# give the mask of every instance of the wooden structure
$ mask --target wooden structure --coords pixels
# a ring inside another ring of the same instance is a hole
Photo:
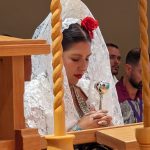
[[[75,135],[75,137],[73,143],[74,145],[79,144],[89,143],[96,142],[102,144],[107,145],[113,149],[116,150],[140,150],[140,148],[138,143],[136,140],[135,133],[136,129],[143,127],[143,123],[138,123],[140,124],[132,124],[123,126],[119,126],[102,128],[93,129],[78,131],[74,132],[70,132],[67,134]],[[44,137],[41,138],[42,144],[42,149],[46,149],[47,145],[47,143]]]
[[[105,130],[106,129],[98,131],[97,130],[96,137],[97,137],[97,141],[98,143],[102,143],[109,146],[114,149],[117,150],[140,150],[139,144],[138,144],[136,140],[135,133],[136,129],[139,128],[143,127],[143,124],[138,124],[140,125],[136,124],[131,124],[133,125],[128,125],[120,127],[112,128]]]
[[[24,40],[15,38],[0,36],[0,121],[0,149],[3,150],[26,150],[41,149],[41,138],[37,131],[37,129],[26,129],[25,125],[23,101],[24,85],[24,56],[36,55],[43,54],[48,54],[50,51],[50,46],[43,40]]]
[[[0,77],[1,75],[0,82],[0,107],[1,105],[0,114],[0,119],[4,121],[0,123],[0,149],[9,150],[31,150],[36,149],[34,150],[46,149],[47,143],[44,137],[40,137],[36,129],[29,129],[25,128],[25,125],[23,111],[23,92],[24,86],[23,88],[24,80],[24,56],[34,54],[49,53],[49,46],[42,40],[25,40],[0,36]],[[70,133],[75,135],[74,144],[80,144],[94,142],[102,143],[108,145],[113,148],[116,149],[126,150],[130,150],[134,148],[138,149],[138,145],[135,138],[135,128],[139,128],[143,125],[129,125],[121,127],[117,127],[96,129],[74,132]],[[120,132],[122,133],[120,136]]]
[[[32,54],[36,55],[41,54],[45,54],[49,53],[50,49],[49,45],[48,45],[42,40],[25,40],[14,38],[0,36],[0,93],[0,120],[4,120],[0,124],[0,150],[39,150],[43,150],[47,148],[47,143],[44,137],[42,137],[38,134],[37,129],[33,129],[25,128],[25,125],[23,111],[23,102],[24,80],[24,56],[28,56]],[[119,145],[125,146],[126,145],[138,146],[135,138],[133,129],[139,127],[139,125],[129,125],[125,127],[116,127],[108,128],[94,129],[75,132],[67,133],[70,134],[74,134],[76,138],[74,140],[74,144],[80,144],[93,142],[97,142],[109,145],[113,148],[120,149]],[[132,131],[129,137],[131,141],[120,140],[119,138],[122,138],[122,136],[118,136],[117,134],[120,129],[125,128],[124,137],[130,134],[125,131],[131,131],[132,126]],[[114,142],[108,143],[108,142],[110,138]],[[108,134],[113,131],[112,137]],[[119,143],[114,146],[115,142]],[[122,143],[124,141],[124,145]]]
[[[0,149],[5,150],[35,150],[46,149],[47,145],[45,138],[39,136],[37,129],[27,129],[25,125],[23,109],[23,102],[24,80],[24,56],[34,55],[41,54],[46,54],[50,52],[50,48],[45,41],[41,40],[25,40],[14,38],[0,36],[0,41],[0,121]],[[75,134],[74,144],[79,144],[92,142],[96,142],[108,145],[114,149],[119,150],[137,150],[141,148],[143,150],[149,150],[150,148],[150,104],[149,100],[150,96],[149,91],[149,75],[147,71],[148,57],[147,53],[148,47],[147,27],[148,23],[146,18],[147,4],[147,0],[140,0],[140,24],[141,34],[142,64],[144,69],[143,73],[144,85],[144,100],[145,104],[144,115],[146,116],[144,122],[144,129],[142,124],[136,124],[124,126],[107,128],[95,129],[83,131],[73,132],[69,134]],[[52,10],[53,14],[52,19],[53,17],[52,25],[54,29],[52,39],[53,37],[54,58],[53,65],[55,70],[56,67],[60,69],[53,73],[56,73],[58,78],[54,78],[54,85],[58,80],[61,85],[63,80],[61,71],[62,69],[62,62],[60,59],[62,52],[61,44],[62,36],[60,32],[61,28],[61,20],[60,16],[61,10],[60,0],[53,0]],[[54,91],[56,91],[55,95],[55,99],[54,110],[57,114],[55,118],[59,117],[63,125],[63,131],[60,130],[58,125],[55,131],[56,140],[65,139],[66,135],[64,128],[64,119],[60,117],[64,116],[63,103],[62,99],[63,95],[62,87],[56,84]],[[47,137],[48,142],[48,146],[57,144],[57,141],[55,144],[53,143],[55,138]],[[140,147],[136,141],[136,137],[137,137]],[[62,98],[57,99],[57,94]],[[135,138],[135,131],[137,128],[136,136]],[[68,136],[72,141],[72,136]],[[59,122],[56,118],[55,122]],[[61,141],[61,148],[63,145]],[[52,148],[48,147],[50,149]]]

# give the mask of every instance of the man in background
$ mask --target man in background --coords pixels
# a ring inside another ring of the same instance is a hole
[[[106,43],[107,48],[108,48],[110,59],[111,71],[114,79],[115,85],[118,81],[116,77],[117,74],[118,76],[119,67],[121,59],[121,56],[120,51],[118,46],[112,43]]]
[[[122,114],[124,119],[124,123],[127,124],[131,123],[142,122],[142,116],[143,112],[142,105],[142,86],[141,81],[142,83],[142,79],[141,70],[142,72],[140,61],[140,49],[133,49],[129,51],[126,57],[125,69],[125,73],[123,77],[120,79],[116,85],[117,93],[118,93],[118,97],[121,108]]]

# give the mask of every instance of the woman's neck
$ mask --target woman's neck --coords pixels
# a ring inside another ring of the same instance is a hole
[[[70,84],[69,82],[69,86],[70,88],[76,86],[75,84]]]

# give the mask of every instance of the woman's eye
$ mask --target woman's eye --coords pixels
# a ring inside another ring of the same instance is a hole
[[[76,59],[72,58],[72,61],[76,62],[80,60],[78,59]]]
[[[89,58],[86,58],[87,63],[89,60]]]

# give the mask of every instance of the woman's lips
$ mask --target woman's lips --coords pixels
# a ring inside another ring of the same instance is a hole
[[[74,76],[79,79],[82,78],[82,74],[75,74]]]

